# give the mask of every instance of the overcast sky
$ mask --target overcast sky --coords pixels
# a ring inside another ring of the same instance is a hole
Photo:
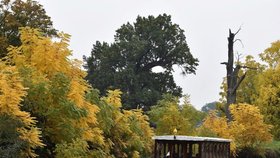
[[[186,38],[192,54],[200,60],[196,75],[181,76],[178,71],[174,73],[176,83],[183,88],[183,94],[191,94],[191,102],[195,107],[199,109],[207,103],[215,101],[219,99],[220,86],[223,78],[226,73],[225,66],[219,63],[227,60],[227,37],[229,28],[236,32],[241,25],[242,29],[236,37],[242,40],[244,47],[240,44],[236,44],[235,51],[244,56],[249,55],[256,56],[269,46],[272,41],[280,40],[280,0],[137,0],[81,0],[77,1],[71,0],[38,0],[44,7],[54,23],[54,28],[72,35],[70,47],[73,51],[73,56],[81,60],[83,55],[89,56],[92,46],[97,40],[101,41],[112,42],[114,37],[115,31],[123,24],[129,22],[133,23],[138,15],[143,16],[153,15],[157,16],[164,13],[171,15],[173,23],[177,23],[185,32]]]

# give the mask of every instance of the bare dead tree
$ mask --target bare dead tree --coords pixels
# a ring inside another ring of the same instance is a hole
[[[228,62],[224,62],[220,64],[226,64],[227,76],[227,98],[226,96],[227,102],[225,106],[225,113],[228,120],[228,121],[232,121],[232,117],[230,113],[229,106],[236,103],[236,92],[241,83],[244,79],[246,75],[246,72],[241,76],[239,78],[238,74],[240,69],[243,68],[249,68],[245,66],[242,66],[238,63],[237,63],[234,68],[234,49],[233,49],[235,41],[242,41],[239,39],[234,39],[236,34],[242,29],[240,27],[239,29],[236,33],[232,33],[230,29],[229,28],[228,47]]]

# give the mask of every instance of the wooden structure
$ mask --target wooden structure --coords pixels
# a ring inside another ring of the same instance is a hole
[[[168,135],[166,136],[156,136],[152,138],[155,140],[154,153],[154,158],[229,158],[230,156],[230,140],[228,139],[217,138],[205,137],[180,136],[178,136]]]

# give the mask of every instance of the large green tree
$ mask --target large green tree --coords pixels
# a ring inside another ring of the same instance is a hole
[[[163,93],[170,93],[176,96],[181,96],[182,91],[181,87],[177,86],[174,81],[172,73],[174,65],[178,65],[181,69],[183,74],[195,73],[196,67],[198,64],[198,60],[192,56],[188,47],[184,33],[184,32],[177,24],[173,24],[170,16],[165,14],[155,17],[154,16],[142,17],[138,16],[135,23],[132,24],[128,23],[121,26],[116,32],[115,38],[114,42],[110,44],[105,42],[101,42],[97,41],[94,45],[90,57],[85,57],[86,65],[85,67],[88,72],[87,80],[104,95],[107,89],[120,89],[123,93],[122,98],[125,108],[135,108],[141,106],[150,107],[151,105],[155,105]],[[158,73],[153,72],[152,69],[158,66],[162,67],[165,71]]]
[[[46,13],[42,5],[36,1],[28,0],[25,1],[21,0],[1,0],[0,5],[0,57],[5,57],[7,53],[7,49],[8,45],[19,46],[21,43],[19,36],[19,27],[24,27],[28,26],[34,28],[39,28],[45,35],[52,36],[56,35],[57,31],[53,27],[51,19]]]

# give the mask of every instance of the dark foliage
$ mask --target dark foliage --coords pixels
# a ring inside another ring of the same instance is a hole
[[[86,65],[85,67],[88,72],[87,80],[96,88],[100,90],[102,96],[105,94],[107,89],[120,89],[123,93],[122,99],[125,108],[129,108],[146,107],[148,110],[151,105],[155,105],[158,100],[161,99],[161,95],[165,93],[170,93],[176,96],[181,96],[182,91],[181,87],[177,86],[174,81],[172,73],[174,65],[178,65],[181,69],[183,74],[195,73],[196,67],[198,64],[198,60],[193,57],[186,42],[184,32],[178,25],[171,22],[171,16],[164,14],[157,17],[151,16],[147,17],[137,17],[136,22],[132,24],[128,23],[121,26],[121,28],[116,31],[115,40],[112,44],[97,41],[94,45],[90,56],[85,58]],[[165,71],[158,73],[153,72],[152,69],[157,66],[162,67]]]
[[[56,36],[58,31],[53,28],[51,18],[47,15],[45,10],[44,10],[43,6],[36,1],[28,0],[25,1],[21,0],[2,0],[0,3],[0,58],[6,56],[7,52],[7,48],[9,45],[18,46],[21,44],[19,37],[19,27],[25,27],[38,28],[48,36]]]

